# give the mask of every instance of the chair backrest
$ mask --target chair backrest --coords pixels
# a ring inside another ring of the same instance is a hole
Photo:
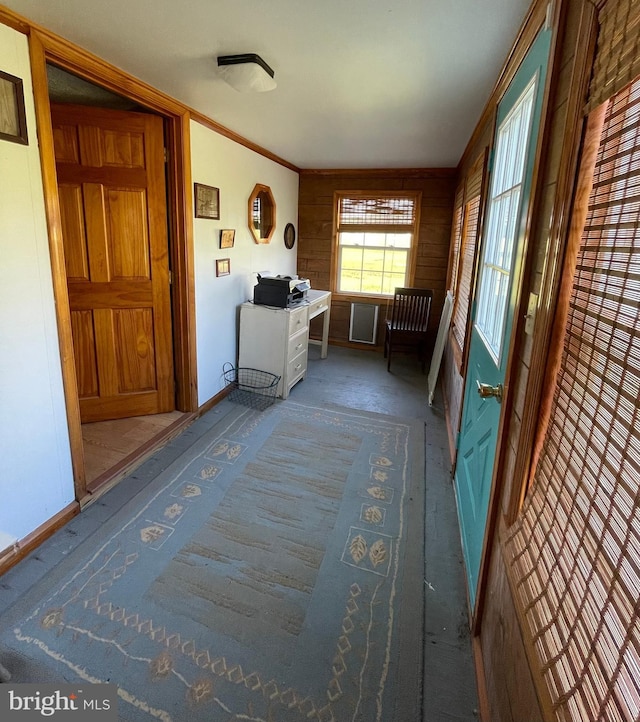
[[[429,289],[407,288],[395,288],[391,322],[391,330],[418,332],[426,332],[428,324],[433,291]]]

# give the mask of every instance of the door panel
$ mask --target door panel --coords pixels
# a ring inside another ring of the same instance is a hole
[[[114,311],[114,325],[116,356],[117,360],[116,365],[119,373],[118,388],[118,393],[130,393],[143,390],[150,391],[154,388],[156,375],[153,345],[148,342],[152,337],[153,320],[151,309],[141,309],[123,309]],[[123,349],[128,349],[128,353],[123,353]]]
[[[479,396],[480,384],[485,384],[499,394],[504,384],[514,311],[517,297],[533,170],[551,35],[551,31],[540,31],[498,107],[494,145],[494,161],[489,181],[488,218],[480,252],[477,291],[473,301],[469,351],[455,475],[455,486],[470,600],[474,606],[482,555],[502,406],[499,398]]]
[[[161,119],[150,115],[64,105],[51,105],[70,308],[82,422],[95,421],[174,410],[172,341],[164,173],[163,127]]]
[[[98,373],[92,311],[77,311],[71,311],[71,320],[78,393],[80,398],[98,397]]]
[[[104,200],[107,223],[107,233],[106,246],[108,253],[108,263],[110,270],[110,280],[150,280],[150,254],[147,221],[147,203],[146,194],[142,191],[115,188],[108,191]]]
[[[82,188],[80,184],[60,184],[58,189],[64,239],[65,262],[67,281],[89,281],[89,269],[86,236],[85,232]]]

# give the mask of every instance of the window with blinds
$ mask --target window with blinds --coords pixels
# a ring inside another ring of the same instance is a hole
[[[408,191],[396,194],[337,193],[336,225],[337,259],[336,290],[343,293],[369,295],[393,295],[395,288],[411,285],[411,271],[415,242],[417,238],[421,193]]]
[[[505,552],[516,600],[558,720],[630,722],[640,719],[640,153],[640,79],[610,100],[604,118],[584,228],[580,239],[554,396],[531,484],[521,514],[505,539]]]
[[[451,242],[451,261],[450,266],[449,289],[455,297],[457,291],[458,275],[460,260],[460,256],[462,245],[462,240],[464,209],[464,184],[457,189],[454,203],[454,207],[452,231]]]
[[[467,333],[467,324],[470,302],[470,296],[474,279],[474,275],[481,205],[481,195],[485,166],[485,153],[482,153],[475,162],[470,170],[465,186],[465,198],[464,221],[461,237],[460,265],[452,321],[452,332],[461,353],[460,359],[465,352]]]

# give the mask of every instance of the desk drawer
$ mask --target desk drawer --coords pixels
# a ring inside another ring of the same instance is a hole
[[[304,350],[306,349],[308,342],[307,328],[306,327],[289,337],[287,353],[287,361],[288,361],[294,358]]]
[[[323,297],[311,302],[308,307],[309,319],[311,319],[328,309],[330,302],[330,295]]]
[[[299,378],[305,374],[307,366],[307,359],[308,349],[305,347],[304,351],[288,362],[287,377],[290,386],[294,384]]]
[[[290,311],[289,328],[289,336],[293,336],[300,331],[307,328],[307,308],[303,307]]]

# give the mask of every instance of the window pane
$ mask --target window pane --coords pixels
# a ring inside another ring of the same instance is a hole
[[[529,138],[536,82],[534,78],[501,124],[498,132],[495,169],[491,184],[488,227],[482,261],[476,327],[484,340],[493,357],[498,361],[503,341],[513,250],[516,239],[519,214],[521,189],[525,168],[526,148]]]
[[[393,295],[396,287],[402,287],[406,286],[406,282],[404,274],[385,274],[383,282],[383,293]]]
[[[339,235],[339,245],[356,245],[363,246],[365,233],[348,232],[341,232]]]
[[[365,249],[363,252],[363,260],[362,265],[364,273],[376,271],[377,272],[382,272],[384,266],[385,250],[373,249]]]
[[[363,274],[361,289],[363,293],[378,294],[382,293],[382,286],[383,274],[380,272],[374,272],[370,271]]]
[[[387,245],[391,247],[410,249],[411,246],[412,234],[408,233],[397,233],[393,234],[387,234]]]
[[[343,248],[341,254],[341,267],[344,269],[354,269],[358,271],[362,268],[363,249]]]
[[[340,275],[339,284],[340,290],[346,292],[355,292],[359,293],[361,290],[361,276],[360,271],[342,270]]]
[[[377,233],[364,233],[364,242],[365,246],[374,247],[385,247],[385,234]]]

